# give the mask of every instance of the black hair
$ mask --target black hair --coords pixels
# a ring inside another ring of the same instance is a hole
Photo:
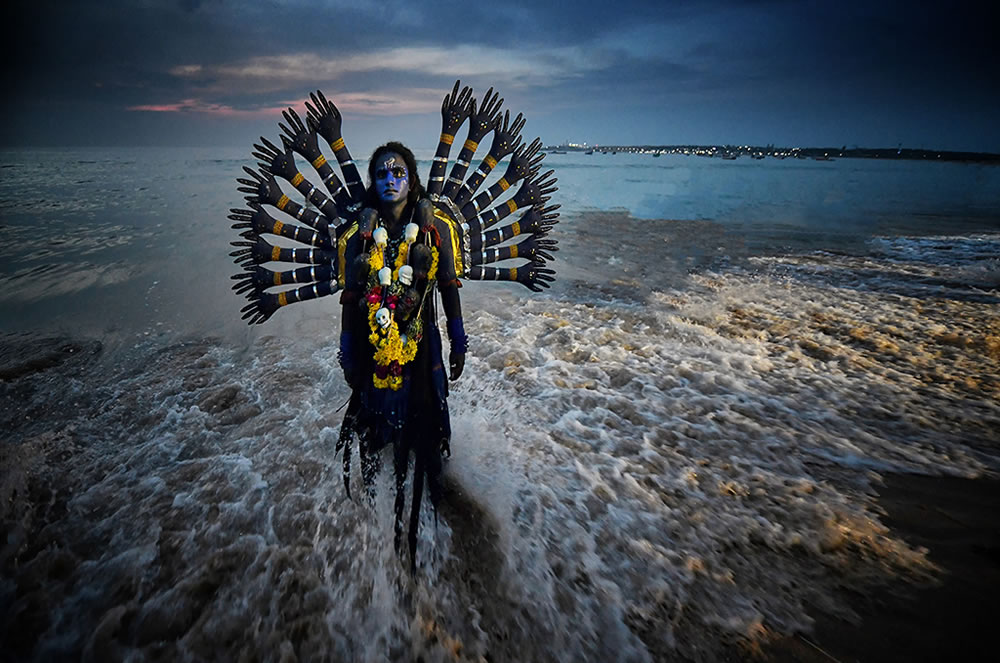
[[[412,152],[402,144],[396,141],[390,141],[375,149],[369,161],[368,168],[368,187],[366,193],[364,206],[379,210],[380,201],[375,191],[374,183],[375,179],[375,170],[378,162],[385,154],[396,153],[402,157],[406,165],[408,175],[409,191],[407,197],[407,209],[404,213],[408,219],[408,214],[419,199],[424,197],[425,193],[418,174],[416,160]]]

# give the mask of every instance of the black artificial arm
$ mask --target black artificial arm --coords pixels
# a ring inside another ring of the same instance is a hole
[[[517,210],[536,205],[544,205],[550,198],[550,194],[558,190],[555,185],[557,178],[551,176],[554,171],[550,170],[540,176],[532,176],[525,180],[515,194],[503,204],[497,206],[469,221],[470,233],[479,233],[487,229]]]
[[[251,210],[231,208],[229,219],[236,222],[231,227],[238,230],[243,230],[240,236],[247,237],[266,233],[282,236],[303,243],[325,248],[333,248],[328,226],[324,228],[325,232],[318,232],[296,224],[283,222],[273,217],[263,210],[258,203],[250,203]]]
[[[537,238],[533,236],[529,236],[513,244],[497,248],[488,248],[476,253],[472,254],[471,261],[473,265],[482,265],[514,258],[526,258],[539,266],[553,259],[551,252],[558,251],[556,240]]]
[[[550,283],[554,281],[555,270],[542,267],[537,264],[528,262],[524,266],[513,268],[501,268],[485,266],[472,266],[469,278],[473,280],[496,281],[512,281],[520,283],[534,292],[540,292],[542,288],[548,288]]]
[[[455,204],[460,209],[467,204],[486,178],[496,166],[498,162],[519,148],[522,140],[519,134],[525,121],[520,112],[511,124],[509,111],[505,111],[502,122],[498,119],[490,151],[479,166],[460,189],[454,199]]]
[[[290,147],[286,145],[284,150],[278,148],[265,138],[261,137],[262,144],[254,144],[253,156],[262,160],[258,164],[262,170],[272,175],[280,177],[290,182],[294,188],[302,194],[306,200],[317,207],[330,221],[334,221],[340,217],[340,211],[335,201],[324,194],[305,178],[296,166],[294,156]],[[280,202],[275,205],[284,211]]]
[[[337,276],[336,271],[331,265],[317,265],[278,272],[257,265],[237,275],[233,275],[231,279],[238,282],[231,287],[238,294],[243,294],[253,289],[262,289],[277,286],[302,283],[308,284],[324,281],[335,281]]]
[[[475,218],[484,210],[500,195],[521,179],[536,174],[545,155],[540,153],[541,145],[541,140],[537,138],[526,146],[522,146],[514,151],[507,169],[503,177],[486,191],[480,194],[474,199],[462,207],[461,212],[462,216],[472,225]]]
[[[452,92],[446,95],[442,103],[442,130],[435,156],[431,168],[427,190],[432,195],[440,194],[444,184],[444,177],[452,144],[457,131],[469,116],[474,107],[471,87],[465,86],[459,91],[460,81],[457,80]]]
[[[291,107],[281,113],[288,124],[278,123],[283,132],[282,142],[308,160],[319,175],[324,185],[333,197],[339,209],[345,210],[354,204],[354,200],[320,150],[318,145],[317,132],[308,128],[298,115]]]
[[[546,237],[558,221],[558,210],[561,205],[553,205],[546,207],[533,206],[529,209],[516,221],[506,226],[474,234],[470,232],[470,250],[475,252],[492,247],[502,242],[523,234],[530,234],[538,238]]]
[[[323,281],[310,285],[284,291],[276,294],[256,291],[249,298],[251,302],[241,309],[242,319],[247,320],[248,324],[261,324],[272,316],[279,308],[295,302],[304,301],[333,294],[338,288],[336,281]]]
[[[251,266],[273,261],[314,265],[333,264],[336,257],[335,252],[322,249],[310,248],[287,248],[279,247],[268,242],[261,237],[255,241],[245,240],[230,242],[237,250],[230,253],[235,263],[248,270]]]
[[[321,135],[329,144],[339,163],[352,199],[356,204],[364,199],[365,191],[359,172],[344,141],[342,134],[342,117],[338,108],[318,90],[315,93],[310,93],[311,104],[307,101],[307,120],[311,129]]]
[[[477,110],[476,104],[473,99],[470,115],[470,124],[468,136],[449,176],[442,195],[453,200],[466,174],[469,165],[483,137],[495,128],[503,100],[491,87],[487,92]]]

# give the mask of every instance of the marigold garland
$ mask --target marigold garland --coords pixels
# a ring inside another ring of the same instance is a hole
[[[371,250],[369,257],[369,287],[366,296],[370,332],[369,341],[375,349],[374,358],[377,367],[372,380],[376,388],[398,390],[403,385],[402,367],[415,358],[422,333],[422,324],[419,313],[414,316],[408,327],[408,335],[401,334],[395,317],[390,317],[390,324],[383,330],[376,321],[376,313],[387,303],[390,310],[394,312],[395,302],[402,287],[398,280],[399,269],[406,264],[410,243],[404,240],[400,242],[392,274],[392,282],[383,298],[383,286],[379,283],[377,273],[385,266],[385,247],[377,245]],[[427,277],[429,284],[436,277],[439,261],[439,251],[431,244],[431,264]]]
[[[400,268],[406,264],[409,250],[409,242],[403,241],[400,244],[397,257],[395,261],[392,277],[394,281],[398,281],[398,273]]]
[[[432,255],[432,259],[430,268],[428,272],[428,281],[432,281],[436,276],[438,268],[439,258],[439,253],[436,247],[435,248],[432,244],[431,249]]]

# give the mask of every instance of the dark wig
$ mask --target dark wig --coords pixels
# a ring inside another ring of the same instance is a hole
[[[409,190],[407,198],[407,209],[403,214],[408,214],[418,200],[424,197],[425,193],[418,174],[416,160],[413,154],[407,147],[396,141],[390,141],[376,148],[369,161],[368,168],[368,187],[366,193],[364,206],[379,210],[380,202],[376,193],[374,185],[376,163],[385,155],[389,153],[399,154],[405,162],[408,174]]]

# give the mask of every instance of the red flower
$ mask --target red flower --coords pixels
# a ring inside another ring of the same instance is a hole
[[[388,367],[389,374],[395,377],[398,377],[402,375],[402,366],[396,361],[392,361]]]
[[[390,366],[376,365],[375,374],[378,379],[382,380],[386,379],[390,372]]]

